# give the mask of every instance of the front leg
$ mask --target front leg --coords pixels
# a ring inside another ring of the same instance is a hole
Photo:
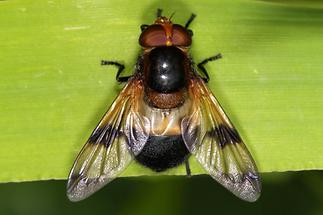
[[[214,61],[223,57],[222,56],[220,53],[216,55],[208,58],[204,60],[197,64],[198,68],[201,70],[205,77],[202,77],[203,80],[207,83],[209,80],[209,76],[207,71],[204,66],[206,64],[211,61]]]
[[[122,72],[125,68],[125,66],[124,65],[114,61],[101,60],[101,64],[102,66],[109,65],[113,65],[117,67],[118,69],[118,71],[116,75],[116,80],[120,83],[126,82],[133,76],[126,76],[120,77],[120,76]]]

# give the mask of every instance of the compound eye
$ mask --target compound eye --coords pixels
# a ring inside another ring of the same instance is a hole
[[[173,34],[172,39],[173,45],[178,46],[190,46],[192,41],[191,35],[189,31],[182,26],[177,24],[174,24],[173,27]]]
[[[144,47],[149,47],[162,46],[166,44],[166,36],[164,28],[160,25],[155,24],[147,27],[141,34],[139,40],[139,44]]]

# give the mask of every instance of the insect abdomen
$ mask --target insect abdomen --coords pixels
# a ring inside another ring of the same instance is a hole
[[[141,152],[136,156],[136,160],[143,165],[150,168],[155,171],[160,172],[165,170],[169,168],[175,167],[183,163],[185,159],[189,156],[189,152],[185,145],[181,135],[173,135],[171,136],[150,136],[147,142]]]

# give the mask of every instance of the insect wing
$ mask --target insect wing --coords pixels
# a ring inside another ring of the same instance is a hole
[[[136,106],[141,95],[141,87],[139,82],[131,79],[121,92],[105,115],[84,146],[74,163],[68,179],[67,190],[67,195],[71,201],[79,201],[89,196],[117,177],[130,163],[133,159],[133,148],[136,153],[141,150],[148,138],[149,131],[146,132],[147,125],[147,120],[136,113]],[[132,133],[136,129],[136,135]],[[130,142],[133,144],[128,144]]]
[[[192,80],[189,91],[190,97],[194,100],[190,116],[185,117],[182,121],[182,130],[184,142],[191,153],[195,156],[198,161],[213,178],[241,199],[252,202],[259,198],[261,190],[261,184],[255,163],[248,150],[241,139],[238,133],[231,123],[214,96],[203,82],[201,78],[197,78]]]

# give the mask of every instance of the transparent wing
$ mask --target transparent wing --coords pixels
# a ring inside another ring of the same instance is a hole
[[[79,201],[89,196],[118,176],[130,163],[133,159],[133,156],[141,150],[147,140],[149,131],[145,130],[150,127],[146,125],[148,120],[141,116],[137,113],[138,103],[141,98],[142,90],[141,82],[135,79],[129,81],[114,102],[88,140],[76,159],[69,175],[67,187],[67,195],[71,201]]]
[[[254,161],[239,135],[222,109],[214,96],[209,90],[200,78],[192,79],[189,92],[190,98],[194,101],[191,110],[191,114],[182,120],[182,131],[184,141],[189,150],[197,159],[207,172],[217,181],[241,199],[252,202],[259,198],[261,190],[261,184],[259,175]]]

